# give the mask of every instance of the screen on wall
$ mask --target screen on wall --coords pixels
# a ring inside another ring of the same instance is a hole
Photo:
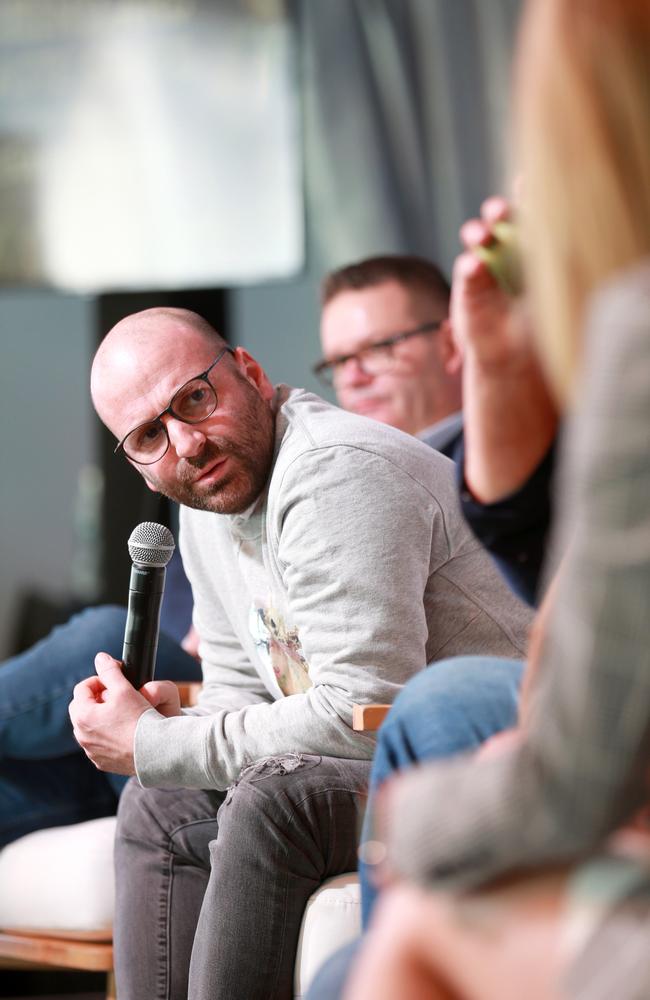
[[[0,284],[38,284],[82,292],[145,288],[211,287],[291,276],[303,264],[303,209],[298,105],[293,27],[281,0],[0,0]]]

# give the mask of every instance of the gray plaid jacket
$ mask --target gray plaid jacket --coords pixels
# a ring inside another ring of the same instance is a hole
[[[575,414],[567,421],[561,467],[559,548],[572,539],[541,664],[535,711],[528,738],[519,749],[485,761],[463,758],[415,769],[397,789],[388,830],[388,847],[393,866],[407,877],[438,886],[474,887],[509,871],[585,857],[647,799],[650,758],[650,263],[649,259],[603,289],[593,301],[586,328],[584,373]]]

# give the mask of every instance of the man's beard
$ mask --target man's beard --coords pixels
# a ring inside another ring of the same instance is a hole
[[[174,483],[164,483],[152,474],[144,475],[155,489],[177,503],[196,509],[222,514],[236,514],[245,511],[261,494],[267,482],[272,466],[274,447],[274,417],[269,407],[246,381],[242,379],[243,403],[238,421],[236,440],[213,436],[206,441],[201,454],[188,459],[179,459]],[[216,481],[203,489],[195,481],[199,472],[222,458],[229,458],[231,468]]]

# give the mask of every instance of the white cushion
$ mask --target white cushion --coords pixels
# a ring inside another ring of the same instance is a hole
[[[78,824],[42,830],[27,835],[13,842],[0,851],[0,927],[27,930],[51,929],[73,933],[80,932],[110,938],[114,908],[113,851],[116,817],[107,817]]]
[[[79,935],[110,939],[114,908],[113,849],[115,817],[107,817],[74,825],[38,831],[13,842],[0,851],[0,927],[26,931],[53,930],[69,936]],[[357,936],[360,930],[360,894],[357,875],[350,873],[327,880],[310,898],[304,915],[297,952],[294,987],[296,999],[302,997],[321,965],[331,953]]]
[[[360,888],[357,875],[349,873],[329,879],[311,896],[305,911],[299,941],[295,968],[294,995],[296,999],[303,997],[318,969],[332,953],[355,938],[360,933],[361,923]]]

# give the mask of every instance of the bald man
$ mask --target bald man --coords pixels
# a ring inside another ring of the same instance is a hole
[[[451,463],[415,440],[379,423],[348,414],[303,391],[271,384],[261,367],[240,347],[233,352],[201,318],[183,311],[159,309],[137,314],[119,323],[101,345],[92,368],[92,396],[99,414],[117,439],[118,449],[152,488],[180,503],[182,557],[192,584],[204,677],[203,697],[197,709],[181,712],[174,684],[153,681],[138,692],[126,682],[117,660],[101,651],[95,659],[96,674],[77,684],[70,712],[78,741],[99,770],[137,776],[122,796],[118,818],[115,945],[118,993],[132,1000],[157,996],[206,998],[290,998],[300,922],[307,899],[324,878],[353,868],[373,740],[350,729],[353,702],[391,701],[404,682],[429,661],[461,652],[522,656],[529,615],[507,589],[459,516]]]

